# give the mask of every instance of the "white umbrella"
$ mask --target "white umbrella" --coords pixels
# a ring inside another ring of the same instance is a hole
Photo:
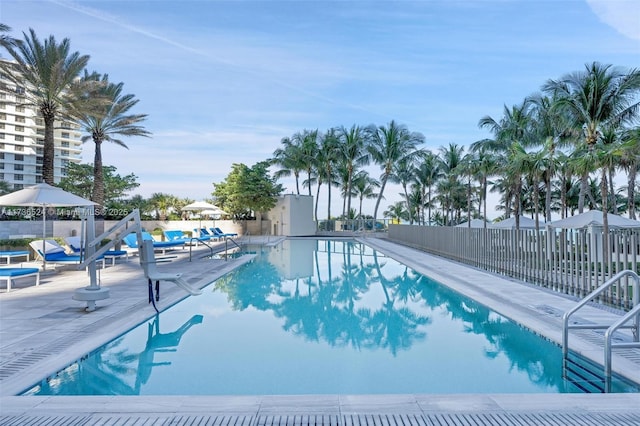
[[[5,206],[28,207],[41,207],[42,211],[43,233],[43,257],[44,255],[44,250],[46,234],[46,214],[45,209],[48,207],[66,207],[89,206],[96,205],[96,203],[65,191],[60,188],[49,185],[45,183],[41,183],[14,192],[0,197],[0,205]],[[43,258],[43,270],[46,266],[46,262]]]
[[[199,218],[199,224],[198,233],[200,233],[200,229],[202,228],[201,223],[201,215],[207,211],[211,211],[216,212],[214,214],[226,214],[220,208],[210,203],[203,201],[199,201],[187,205],[182,208],[183,211],[197,211],[200,213]]]

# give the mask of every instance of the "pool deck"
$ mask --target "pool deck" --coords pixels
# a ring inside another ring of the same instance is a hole
[[[512,425],[640,425],[640,394],[505,394],[241,396],[74,396],[64,397],[14,396],[44,377],[58,371],[92,350],[156,314],[147,300],[147,286],[137,256],[99,272],[102,286],[110,289],[110,298],[98,303],[97,311],[84,312],[84,304],[71,298],[75,289],[88,285],[87,272],[70,269],[42,274],[40,286],[34,287],[32,279],[17,280],[11,292],[0,286],[0,425],[151,425],[324,425]],[[576,304],[574,299],[449,261],[379,238],[368,237],[363,240],[378,250],[439,281],[556,342],[561,340],[561,314]],[[208,249],[203,246],[194,249],[193,262],[189,262],[189,250],[173,252],[174,260],[158,267],[169,272],[182,272],[186,280],[194,286],[202,287],[248,260],[248,256],[232,260],[202,260]],[[571,348],[592,360],[603,362],[602,332],[571,333]],[[613,370],[640,384],[640,351],[635,350],[614,351]],[[187,296],[186,292],[171,284],[163,283],[158,307],[161,311]],[[590,307],[576,315],[578,320],[611,320],[617,317],[616,312]],[[275,243],[276,237],[252,237],[252,242]]]

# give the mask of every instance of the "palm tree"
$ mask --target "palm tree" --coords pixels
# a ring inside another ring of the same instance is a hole
[[[320,148],[317,157],[317,187],[315,211],[316,222],[318,219],[318,204],[320,188],[323,183],[327,184],[328,193],[327,212],[327,220],[331,219],[331,188],[336,185],[336,175],[335,164],[338,158],[339,152],[339,140],[334,129],[329,129],[320,139]]]
[[[415,210],[409,203],[409,199],[408,186],[414,178],[415,174],[415,167],[413,163],[413,158],[400,160],[392,166],[392,174],[388,177],[392,182],[400,184],[403,190],[403,194],[406,201],[407,202],[409,218],[408,219],[410,224],[413,224],[413,211]]]
[[[427,224],[431,216],[432,200],[432,188],[440,177],[442,177],[439,160],[437,156],[430,151],[424,151],[420,158],[419,164],[415,170],[414,181],[416,185],[420,187],[421,191],[422,207],[421,211],[422,219],[422,224]],[[428,209],[428,214],[425,220],[424,206],[426,205]]]
[[[387,126],[369,127],[370,136],[370,142],[367,148],[372,160],[382,168],[381,186],[375,206],[373,220],[375,225],[380,202],[383,197],[385,188],[394,164],[401,161],[408,161],[421,153],[418,149],[419,145],[424,142],[424,136],[419,133],[412,133],[404,126],[398,125],[393,119]]]
[[[122,95],[123,83],[116,84],[108,81],[108,75],[101,76],[97,73],[89,74],[85,71],[84,80],[97,82],[101,83],[98,90],[98,95],[105,99],[106,104],[86,109],[79,119],[79,123],[88,135],[82,137],[83,143],[92,139],[95,145],[94,164],[94,174],[93,191],[91,199],[100,206],[105,206],[104,193],[104,186],[103,165],[101,147],[103,142],[107,141],[128,149],[127,145],[117,137],[120,136],[140,136],[149,137],[150,133],[138,124],[148,117],[143,114],[129,114],[129,112],[138,102],[133,94]]]
[[[351,198],[354,175],[359,167],[369,164],[369,157],[366,151],[367,139],[367,135],[364,129],[353,124],[350,129],[346,129],[343,125],[338,131],[338,136],[341,143],[339,146],[340,156],[340,161],[343,165],[346,171],[346,193],[348,197],[346,201],[346,211],[351,210]]]
[[[399,222],[402,220],[408,220],[408,212],[406,206],[404,202],[399,201],[388,207],[388,209],[383,212],[384,217],[390,219],[395,222]],[[375,217],[373,222],[375,227],[376,222]]]
[[[363,219],[362,210],[363,199],[372,199],[376,198],[379,194],[375,191],[380,187],[380,183],[375,179],[369,176],[367,172],[361,171],[354,176],[353,185],[353,191],[354,195],[358,198],[359,202],[359,212],[358,216]]]
[[[530,118],[528,101],[509,108],[505,105],[504,108],[503,117],[498,121],[489,116],[482,117],[477,125],[481,128],[488,128],[494,135],[494,139],[486,139],[485,144],[489,150],[502,158],[505,162],[502,167],[508,169],[507,158],[511,150],[511,144],[518,143],[523,146],[527,143],[527,133],[529,130]],[[519,179],[506,179],[509,183],[510,189],[505,194],[505,216],[510,218],[511,210],[511,197],[516,195],[517,192],[514,187],[520,184]]]
[[[30,29],[28,35],[24,33],[24,41],[19,41],[12,45],[6,43],[2,45],[16,62],[0,62],[0,67],[9,79],[19,88],[24,89],[24,95],[28,103],[33,104],[37,109],[44,121],[45,128],[42,171],[44,183],[54,184],[54,122],[59,117],[68,117],[67,112],[75,110],[74,105],[81,100],[81,94],[86,92],[86,85],[77,83],[77,79],[88,62],[89,56],[70,51],[70,40],[65,38],[59,44],[52,35],[43,42],[38,38],[34,30]]]
[[[636,126],[635,128],[626,132],[623,136],[624,146],[622,156],[620,160],[620,165],[627,173],[627,209],[630,219],[636,219],[635,208],[635,202],[636,195],[635,191],[637,174],[640,167],[640,127]]]
[[[299,146],[294,143],[290,137],[284,137],[281,141],[283,147],[275,150],[272,158],[269,162],[272,164],[280,166],[280,169],[274,173],[274,178],[279,179],[283,177],[287,177],[293,175],[295,179],[296,189],[296,194],[300,195],[300,190],[299,181],[300,173],[304,166],[303,162],[302,153]]]
[[[444,178],[447,182],[440,185],[440,190],[447,190],[447,195],[439,191],[444,198],[446,206],[445,215],[449,217],[449,223],[453,223],[455,206],[454,200],[460,188],[460,183],[458,179],[461,174],[464,152],[464,148],[454,143],[450,143],[447,147],[443,146],[439,147],[440,168],[442,171]]]
[[[499,162],[493,153],[490,152],[485,144],[487,139],[476,142],[471,145],[471,150],[476,156],[476,161],[474,165],[474,169],[475,175],[478,180],[480,186],[479,190],[480,202],[483,206],[478,210],[482,210],[482,217],[486,219],[487,215],[487,194],[489,181],[489,177],[495,175],[498,171]],[[485,229],[487,226],[487,221],[483,220]],[[469,227],[471,224],[469,219],[469,221]]]
[[[635,119],[640,109],[640,102],[637,95],[640,88],[640,70],[632,69],[627,72],[609,65],[603,65],[597,62],[585,65],[585,71],[567,74],[558,80],[548,80],[543,87],[543,91],[550,93],[557,97],[556,105],[567,112],[575,129],[580,129],[582,133],[582,138],[588,150],[593,150],[601,137],[603,127],[619,128]],[[587,187],[587,180],[590,170],[585,166],[582,176],[582,183],[579,201],[579,212],[583,213],[585,191]],[[608,224],[605,219],[604,232],[608,232]]]
[[[5,24],[0,23],[0,46],[3,47],[9,47],[14,46],[17,42],[17,40],[12,37],[8,35],[3,34],[3,33],[7,33],[11,31],[11,27]]]

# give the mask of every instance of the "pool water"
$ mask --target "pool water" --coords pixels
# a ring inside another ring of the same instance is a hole
[[[580,392],[599,389],[598,383],[583,383],[582,376],[563,379],[561,348],[500,315],[358,242],[308,239],[290,239],[273,248],[251,248],[257,254],[255,259],[209,285],[201,296],[188,298],[93,352],[52,377],[46,378],[23,394],[30,395],[216,395],[462,393],[501,393]],[[637,392],[638,388],[616,379],[611,388],[617,392]]]

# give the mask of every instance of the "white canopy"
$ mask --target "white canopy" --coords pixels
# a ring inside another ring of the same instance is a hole
[[[599,210],[591,210],[586,212],[563,219],[555,221],[549,223],[549,226],[557,228],[574,229],[593,227],[603,227],[603,212]],[[640,227],[640,221],[630,219],[609,213],[607,215],[609,228],[631,228]]]
[[[469,224],[469,221],[464,222],[455,226],[455,227],[460,228],[464,228],[468,227],[475,228],[484,228],[486,223],[488,228],[489,227],[491,226],[490,223],[484,220],[480,219],[472,219]]]
[[[490,225],[491,228],[500,229],[516,229],[516,217],[511,217],[501,221]],[[519,221],[519,229],[536,229],[535,220],[524,216],[520,216]],[[539,221],[540,226],[544,226],[544,221]]]

